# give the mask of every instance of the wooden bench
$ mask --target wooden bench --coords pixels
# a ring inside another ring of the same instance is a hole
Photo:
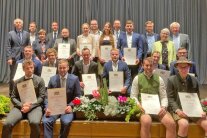
[[[138,122],[128,122],[130,123],[119,121],[92,121],[74,120],[72,123],[70,133],[69,132],[70,138],[140,138],[140,123]],[[15,126],[12,133],[13,137],[14,138],[29,138],[30,132],[30,128],[27,120],[22,120]],[[151,129],[151,134],[152,138],[165,138],[165,129],[163,125],[159,123],[153,123]],[[202,129],[198,126],[196,124],[192,123],[190,126],[189,131],[189,135],[188,133],[189,138],[202,138],[204,137],[204,133]],[[60,127],[60,122],[58,119],[54,127],[54,138],[57,138],[59,133]],[[2,128],[2,124],[4,120],[0,120],[0,135],[1,137]],[[43,127],[41,124],[41,137],[43,137]]]

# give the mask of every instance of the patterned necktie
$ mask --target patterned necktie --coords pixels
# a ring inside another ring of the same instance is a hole
[[[164,64],[167,68],[168,66],[168,55],[167,42],[161,42],[162,44],[162,64]]]

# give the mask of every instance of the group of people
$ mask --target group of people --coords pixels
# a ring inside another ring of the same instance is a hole
[[[193,118],[189,117],[183,112],[178,94],[178,92],[197,93],[199,96],[199,90],[198,83],[196,79],[197,74],[195,64],[187,59],[191,58],[190,43],[188,35],[179,33],[180,26],[178,22],[174,22],[170,25],[171,35],[169,29],[166,28],[162,29],[159,35],[153,32],[154,23],[148,20],[145,24],[146,33],[142,35],[134,32],[134,23],[130,20],[126,21],[125,28],[126,31],[121,31],[121,24],[119,20],[114,20],[113,29],[110,23],[106,22],[102,32],[98,28],[98,24],[97,20],[91,20],[90,25],[87,23],[82,24],[82,34],[77,37],[77,45],[75,40],[70,38],[70,30],[64,27],[59,35],[57,22],[52,23],[52,32],[47,35],[45,29],[41,29],[36,36],[36,26],[35,22],[31,22],[29,27],[30,33],[23,30],[23,21],[20,19],[14,19],[14,25],[15,29],[8,33],[7,50],[7,60],[10,67],[10,96],[14,107],[9,113],[3,126],[2,135],[3,138],[11,137],[11,133],[12,129],[18,121],[25,118],[29,120],[31,131],[31,137],[40,137],[40,130],[39,125],[42,118],[44,129],[44,137],[49,138],[53,137],[53,125],[56,119],[60,118],[61,123],[60,138],[66,138],[70,129],[70,125],[74,117],[72,110],[73,106],[72,100],[79,97],[84,94],[83,90],[85,85],[82,79],[82,74],[95,74],[99,87],[104,77],[109,85],[109,72],[114,71],[119,71],[123,72],[124,80],[123,87],[116,94],[128,96],[136,100],[137,106],[141,108],[143,112],[139,119],[141,124],[141,137],[146,138],[150,137],[150,127],[153,119],[158,120],[166,126],[166,138],[173,138],[178,137],[183,138],[187,137],[188,133],[189,121],[194,121],[204,129],[207,138],[207,126],[206,115],[204,112],[201,118]],[[42,66],[57,67],[57,74],[51,77],[47,89],[66,87],[67,99],[67,105],[65,109],[65,114],[57,115],[51,115],[51,109],[48,108],[47,91],[45,87],[44,80],[40,77]],[[37,103],[22,103],[17,88],[17,84],[28,79],[32,79],[34,86],[37,99]],[[160,112],[156,115],[146,114],[144,109],[140,100],[140,93],[157,94],[159,97],[161,105]],[[136,59],[134,65],[127,65],[124,50],[124,48],[136,48]],[[65,59],[58,58],[58,49],[61,43],[70,43],[70,50],[69,57]],[[161,77],[152,72],[157,68],[165,70],[170,70],[171,75],[166,85]],[[112,60],[106,61],[101,57],[101,47],[111,45],[110,56]],[[14,82],[13,80],[18,63],[22,63],[23,69],[25,75]],[[81,48],[83,44],[91,46]],[[178,131],[176,134],[176,122],[178,127]],[[113,94],[110,88],[108,93]],[[188,73],[193,73],[194,75]]]

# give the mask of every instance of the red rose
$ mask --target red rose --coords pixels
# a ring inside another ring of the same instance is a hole
[[[207,106],[207,101],[203,101],[202,104],[206,106]]]
[[[74,105],[80,105],[81,104],[81,100],[79,99],[75,99],[72,101]]]

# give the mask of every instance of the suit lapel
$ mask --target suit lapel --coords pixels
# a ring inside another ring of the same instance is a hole
[[[57,77],[57,81],[56,79],[57,84],[57,88],[61,88],[60,80],[60,76],[58,74]]]

